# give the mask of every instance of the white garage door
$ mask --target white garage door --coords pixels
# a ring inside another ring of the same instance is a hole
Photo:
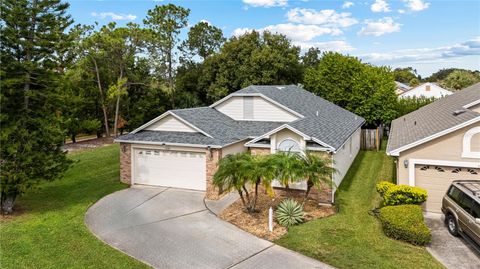
[[[457,167],[452,167],[429,165],[417,165],[415,168],[415,185],[428,191],[428,199],[424,206],[426,211],[435,212],[441,212],[441,205],[443,197],[445,194],[452,181],[459,180],[480,179],[480,169]]]
[[[134,163],[134,184],[140,184],[180,188],[199,190],[206,190],[206,164],[205,153],[179,151],[144,149],[134,149],[135,158]]]

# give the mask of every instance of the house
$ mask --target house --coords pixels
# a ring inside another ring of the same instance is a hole
[[[335,186],[339,185],[359,150],[361,127],[365,121],[360,117],[301,88],[293,85],[286,86],[250,86],[233,93],[207,107],[170,110],[128,134],[115,139],[120,143],[121,181],[131,184],[141,184],[172,187],[206,191],[206,197],[210,199],[218,199],[218,191],[212,186],[212,178],[216,170],[219,159],[230,154],[249,151],[253,154],[270,154],[278,151],[299,150],[305,149],[319,152],[332,160],[333,166],[339,171],[331,176]],[[333,202],[334,189],[330,188],[317,195],[323,202]],[[306,189],[306,184],[298,184],[290,188]]]
[[[416,98],[420,97],[433,98],[437,99],[442,97],[447,96],[452,94],[452,92],[442,88],[439,86],[433,83],[427,82],[429,83],[425,83],[418,86],[405,91],[399,95],[399,98],[409,98],[416,97]]]
[[[387,148],[387,155],[396,156],[397,183],[420,187],[426,189],[428,193],[428,199],[425,205],[425,211],[440,212],[442,198],[450,184],[453,180],[464,179],[480,179],[480,82],[461,91],[456,92],[397,119],[392,122]]]
[[[395,92],[398,96],[399,95],[411,89],[412,87],[409,86],[403,83],[396,81],[395,80],[396,87]]]

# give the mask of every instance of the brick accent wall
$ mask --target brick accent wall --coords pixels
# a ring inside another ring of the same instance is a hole
[[[124,143],[120,143],[120,178],[121,182],[129,184],[131,184],[131,177],[132,179],[131,170],[131,144]]]
[[[266,155],[271,153],[271,152],[270,148],[249,148],[250,151],[252,155]]]
[[[218,200],[222,195],[220,194],[218,189],[212,184],[213,179],[213,175],[214,175],[218,168],[218,162],[222,157],[222,150],[220,149],[211,149],[211,154],[209,150],[206,150],[206,182],[207,186],[206,187],[206,199],[214,200]]]

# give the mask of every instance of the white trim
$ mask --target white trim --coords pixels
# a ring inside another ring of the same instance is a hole
[[[260,144],[252,144],[247,147],[254,148],[264,148],[269,149],[271,148],[270,144],[268,145],[262,144],[264,145]]]
[[[209,107],[213,108],[233,97],[261,97],[275,105],[301,118],[305,117],[301,114],[287,107],[268,97],[260,93],[251,93],[247,94],[237,93],[233,93],[223,98],[209,106]]]
[[[247,138],[245,138],[229,143],[222,146],[221,146],[222,148],[227,147],[231,145],[235,144],[242,141],[250,139],[248,136]]]
[[[388,155],[395,156],[399,156],[399,153],[406,150],[427,142],[457,130],[477,122],[480,122],[480,116],[477,117],[467,121],[460,124],[444,130],[429,136],[406,145],[391,151],[387,152]]]
[[[199,148],[205,148],[209,147],[214,148],[222,148],[222,146],[214,145],[205,145],[193,144],[179,143],[159,142],[145,141],[127,140],[115,139],[114,142],[122,143],[137,144],[154,145],[158,145],[163,146],[161,145],[170,146],[190,147]]]
[[[477,100],[463,106],[463,108],[468,109],[473,106],[480,104],[480,99]]]
[[[452,161],[442,160],[420,159],[408,159],[409,173],[409,185],[411,186],[415,186],[415,168],[417,164],[430,165],[448,166],[459,167],[480,168],[480,162],[466,162]],[[400,164],[398,165],[402,165],[404,164]]]
[[[306,147],[307,150],[312,151],[328,152],[332,152],[330,148],[326,148],[312,147]]]
[[[463,141],[463,146],[462,155],[460,155],[464,158],[480,158],[480,152],[476,151],[471,151],[471,141],[473,136],[477,134],[480,134],[480,125],[479,127],[475,127],[469,130],[464,134]]]
[[[311,137],[288,125],[289,124],[284,124],[254,139],[249,142],[246,143],[245,146],[249,147],[249,144],[252,144],[264,138],[266,138],[273,134],[278,132],[286,128],[302,137],[305,140],[311,140],[322,145],[326,146],[332,150],[336,150],[335,149],[326,143],[323,142],[313,137]]]
[[[130,133],[134,134],[141,130],[142,130],[160,120],[165,117],[169,115],[173,116],[175,118],[188,126],[201,133],[208,137],[213,138],[213,137],[199,128],[182,118],[171,111],[170,110],[166,112],[157,117],[150,121],[144,124],[133,131]]]

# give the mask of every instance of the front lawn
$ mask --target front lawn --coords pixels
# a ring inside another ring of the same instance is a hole
[[[104,196],[115,191],[129,187],[119,182],[119,162],[118,145],[112,145],[93,150],[72,154],[71,158],[76,161],[71,169],[65,174],[64,178],[56,181],[41,184],[39,189],[30,191],[20,198],[17,204],[19,215],[2,219],[0,233],[1,237],[0,248],[0,263],[2,268],[148,268],[146,265],[110,247],[99,240],[88,230],[84,223],[84,217],[88,207]]]
[[[381,180],[390,180],[394,178],[394,169],[393,160],[382,151],[365,151],[359,153],[349,172],[344,179],[337,193],[336,201],[340,210],[339,214],[323,219],[318,219],[290,229],[287,235],[276,241],[276,243],[314,258],[340,268],[445,268],[429,254],[424,247],[417,247],[398,241],[389,238],[384,235],[379,221],[367,213],[379,204],[379,197],[375,189],[375,184]]]

